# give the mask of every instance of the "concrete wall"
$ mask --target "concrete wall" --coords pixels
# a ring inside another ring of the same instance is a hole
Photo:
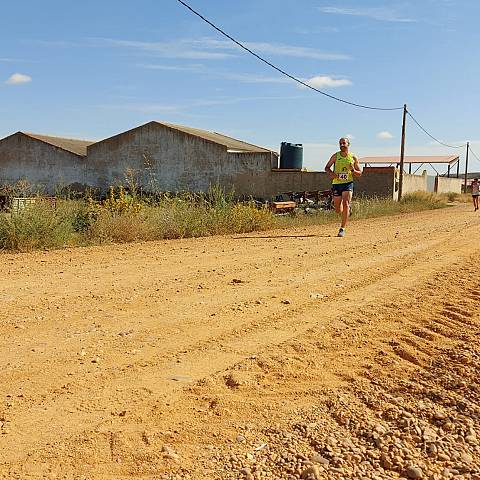
[[[268,180],[271,176],[272,165],[275,167],[278,162],[278,156],[273,152],[269,153],[239,152],[236,153],[228,152],[227,157],[227,161],[230,165],[231,174],[224,180],[225,187],[234,189],[236,195],[241,196],[251,196],[268,198],[263,196],[270,182]]]
[[[354,191],[356,196],[391,198],[395,198],[396,178],[397,173],[395,167],[363,167],[363,175],[355,178]]]
[[[157,123],[153,122],[142,126],[89,146],[87,150],[87,182],[104,191],[111,185],[126,183],[126,176],[134,177],[137,184],[151,190],[155,189],[165,191],[207,191],[210,185],[218,184],[227,189],[234,187],[237,194],[243,194],[250,190],[245,179],[271,170],[274,154],[269,152],[261,153],[229,153],[225,146],[169,128]],[[239,174],[242,180],[237,182]]]
[[[452,178],[437,176],[435,179],[435,193],[446,193],[450,192],[461,193],[462,191],[463,180],[460,178]]]
[[[331,180],[325,172],[316,172],[285,170],[275,170],[264,173],[258,172],[251,174],[237,174],[237,185],[241,185],[241,188],[235,188],[236,192],[241,192],[258,198],[269,199],[286,192],[295,192],[325,190],[331,188]],[[371,197],[375,196],[393,198],[395,186],[395,167],[365,167],[363,176],[355,178],[354,190],[356,196],[364,196]]]
[[[267,172],[258,172],[253,174],[247,173],[238,174],[236,178],[237,186],[235,190],[244,194],[263,199],[270,199],[282,193],[293,191],[295,192],[321,190],[330,188],[330,182],[325,172],[311,172],[280,170],[271,170]]]
[[[63,187],[73,184],[84,184],[86,180],[85,158],[59,148],[31,138],[21,133],[17,133],[3,139],[0,143],[0,184],[14,184],[21,180],[25,180],[36,189],[42,190],[46,193],[53,194],[59,187]]]
[[[418,175],[408,174],[404,173],[403,178],[403,194],[414,193],[412,192],[423,191],[425,192],[428,191],[427,186],[427,172],[428,171],[424,170],[422,175]]]

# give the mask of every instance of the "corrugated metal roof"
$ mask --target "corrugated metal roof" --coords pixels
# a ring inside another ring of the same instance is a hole
[[[35,134],[36,133],[20,132],[27,136],[41,141],[60,148],[69,152],[82,156],[86,156],[87,152],[87,146],[88,146],[96,142],[85,140],[71,139],[67,138],[51,136]]]
[[[420,164],[427,163],[446,164],[453,163],[459,159],[459,155],[452,155],[448,156],[404,156],[404,163]],[[364,164],[383,164],[387,165],[400,163],[400,156],[383,156],[381,157],[363,157],[359,159],[359,163]]]
[[[228,150],[231,150],[239,152],[271,152],[271,150],[267,149],[232,138],[216,132],[212,132],[195,128],[163,122],[155,122],[160,124],[183,132],[192,135],[217,143],[226,146]]]

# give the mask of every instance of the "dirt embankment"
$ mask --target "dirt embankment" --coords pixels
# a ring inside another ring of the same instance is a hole
[[[0,351],[3,367],[0,373],[0,478],[136,479],[383,478],[480,478],[480,394],[479,375],[480,278],[478,274],[480,216],[463,207],[353,223],[345,239],[338,239],[332,226],[245,235],[2,256],[0,299]]]

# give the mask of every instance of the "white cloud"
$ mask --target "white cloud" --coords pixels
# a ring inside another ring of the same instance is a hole
[[[386,140],[394,138],[392,134],[390,132],[386,131],[382,131],[378,133],[377,133],[376,137],[378,138],[376,139]]]
[[[235,81],[243,83],[287,83],[291,82],[291,79],[280,75],[276,76],[267,76],[245,73],[232,73],[210,69],[200,64],[184,65],[168,65],[146,64],[140,64],[136,67],[152,70],[178,72],[176,71],[197,73],[207,75],[211,77]]]
[[[199,99],[185,106],[189,108],[194,107],[205,107],[216,106],[231,105],[246,102],[272,101],[287,100],[295,100],[303,98],[305,97],[294,95],[296,96],[263,96],[241,97],[228,97],[213,99]]]
[[[364,17],[380,21],[395,22],[407,23],[416,22],[415,19],[400,16],[395,10],[381,7],[347,8],[332,7],[328,6],[326,7],[320,7],[319,9],[322,13],[344,15],[357,16]]]
[[[252,43],[248,42],[244,45],[257,53],[270,55],[295,57],[316,59],[319,60],[348,60],[352,58],[344,54],[330,53],[317,50],[308,47],[288,46],[288,45],[264,43]]]
[[[295,82],[290,78],[279,74],[275,76],[270,76],[247,73],[233,73],[211,69],[200,64],[180,65],[144,64],[138,64],[137,67],[150,70],[169,71],[176,72],[174,71],[192,72],[210,76],[215,78],[219,78],[243,83],[258,84],[262,83],[285,84]],[[337,79],[324,75],[322,76],[316,76],[309,79],[299,79],[312,86],[318,88],[332,88],[351,85],[351,81],[347,79]],[[300,84],[298,85],[302,88],[306,88]]]
[[[340,28],[332,26],[325,26],[327,27],[322,27],[308,28],[300,27],[294,28],[293,32],[302,35],[324,34],[327,33],[327,34],[334,33],[338,33],[342,30]]]
[[[171,71],[178,72],[176,71],[187,72],[205,72],[208,70],[201,64],[196,64],[174,65],[148,64],[138,64],[137,67],[146,69],[150,70]]]
[[[184,107],[180,105],[170,105],[150,103],[146,104],[128,103],[130,104],[114,104],[110,105],[106,104],[99,104],[94,107],[107,110],[122,110],[132,112],[140,113],[150,115],[161,114],[159,115],[169,114],[173,114],[178,113],[184,110]]]
[[[147,42],[126,40],[105,38],[99,38],[97,39],[91,39],[91,46],[97,47],[106,46],[121,48],[125,48],[164,58],[176,58],[200,60],[219,60],[229,58],[233,56],[231,53],[211,51],[189,40],[181,40],[170,42]]]
[[[217,75],[223,78],[229,80],[237,81],[243,83],[290,83],[293,81],[289,78],[281,75],[275,76],[266,76],[250,74],[244,74],[240,73],[236,74],[232,73],[228,73],[220,74]]]
[[[352,140],[356,138],[351,134],[346,134],[345,137],[350,140]]]
[[[8,80],[5,81],[6,84],[11,85],[16,85],[28,83],[32,81],[32,77],[28,75],[23,74],[19,73],[15,73],[10,76]]]
[[[46,47],[67,48],[71,48],[82,47],[85,45],[81,42],[74,42],[59,40],[45,41],[47,40],[37,40],[34,42],[38,45]]]
[[[307,47],[303,47],[263,42],[241,42],[242,44],[256,53],[278,56],[285,56],[306,58],[310,58],[320,60],[348,60],[352,57],[344,54],[329,53]],[[198,45],[201,45],[206,48],[233,50],[242,50],[241,47],[228,40],[220,40],[208,38],[204,38],[193,41]]]
[[[317,88],[335,88],[344,86],[348,86],[353,85],[351,81],[347,79],[336,79],[330,76],[324,75],[320,75],[305,80],[305,84],[306,83],[311,86]]]
[[[181,104],[130,103],[118,104],[101,104],[95,105],[95,108],[115,110],[121,110],[137,112],[145,114],[174,114],[183,113],[193,109],[199,108],[232,105],[245,102],[249,102],[291,100],[295,100],[303,98],[298,96],[257,96],[255,97],[228,97],[213,99],[199,99]]]
[[[215,60],[227,59],[235,56],[242,51],[241,47],[230,41],[209,38],[191,39],[181,39],[169,42],[147,42],[106,38],[95,38],[90,40],[90,45],[94,47],[107,46],[130,49],[165,58],[173,58]],[[293,46],[281,44],[249,42],[241,42],[248,48],[259,54],[290,57],[309,58],[319,60],[350,60],[349,55],[325,52],[308,47]]]

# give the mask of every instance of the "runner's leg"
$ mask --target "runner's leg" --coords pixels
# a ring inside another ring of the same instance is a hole
[[[338,195],[334,195],[333,199],[334,203],[335,210],[338,214],[342,215],[342,207],[343,209],[342,200],[342,196]]]
[[[342,222],[341,227],[344,228],[346,227],[349,215],[349,209],[352,197],[352,192],[350,191],[343,191],[341,200],[342,206]]]

